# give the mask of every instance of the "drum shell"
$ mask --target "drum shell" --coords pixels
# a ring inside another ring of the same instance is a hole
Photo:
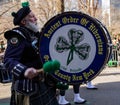
[[[113,46],[111,36],[105,25],[104,25],[97,19],[95,20],[99,23],[103,30],[107,39],[107,40],[108,49],[107,47],[108,52],[108,61],[107,62],[109,62],[109,60],[110,60],[112,56],[112,52]]]

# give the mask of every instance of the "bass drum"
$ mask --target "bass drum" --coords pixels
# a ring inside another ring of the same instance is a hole
[[[42,28],[41,35],[39,45],[39,51],[40,57],[43,63],[50,60],[57,60],[59,61],[61,65],[59,70],[55,70],[57,71],[51,75],[58,80],[69,84],[86,83],[84,82],[90,81],[96,77],[103,69],[108,61],[109,58],[111,53],[111,49],[108,44],[111,44],[111,39],[109,34],[106,28],[97,20],[88,15],[81,12],[76,12],[70,11],[72,12],[65,12],[53,17],[45,24],[43,30]]]

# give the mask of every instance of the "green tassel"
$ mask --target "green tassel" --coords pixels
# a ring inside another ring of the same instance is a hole
[[[56,60],[53,60],[52,63],[54,71],[55,70],[59,70],[60,68],[60,62]]]
[[[51,72],[53,68],[52,63],[53,62],[49,61],[45,63],[44,62],[43,68],[44,72],[50,73]]]
[[[22,7],[26,7],[29,6],[29,2],[27,1],[28,2],[23,2],[21,3]]]
[[[43,66],[44,72],[50,73],[54,73],[55,71],[60,69],[60,62],[56,60],[52,60],[54,61],[49,61],[45,63],[44,64]]]

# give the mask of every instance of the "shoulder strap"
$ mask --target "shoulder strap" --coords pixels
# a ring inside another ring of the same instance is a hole
[[[24,27],[20,27],[16,28],[13,30],[17,30],[22,33],[20,33],[21,35],[22,36],[26,39],[30,41],[31,40],[30,35],[31,33]]]
[[[27,37],[25,36],[27,36],[25,32],[19,27],[15,28],[11,29],[13,30],[9,30],[4,33],[4,37],[7,39],[11,38],[12,36],[16,36],[17,35],[19,37],[24,37],[22,38],[27,39]]]

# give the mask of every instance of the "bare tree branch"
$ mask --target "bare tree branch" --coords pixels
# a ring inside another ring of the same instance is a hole
[[[11,9],[17,6],[18,4],[13,5],[15,6],[10,7],[6,10],[0,14],[0,17]]]

